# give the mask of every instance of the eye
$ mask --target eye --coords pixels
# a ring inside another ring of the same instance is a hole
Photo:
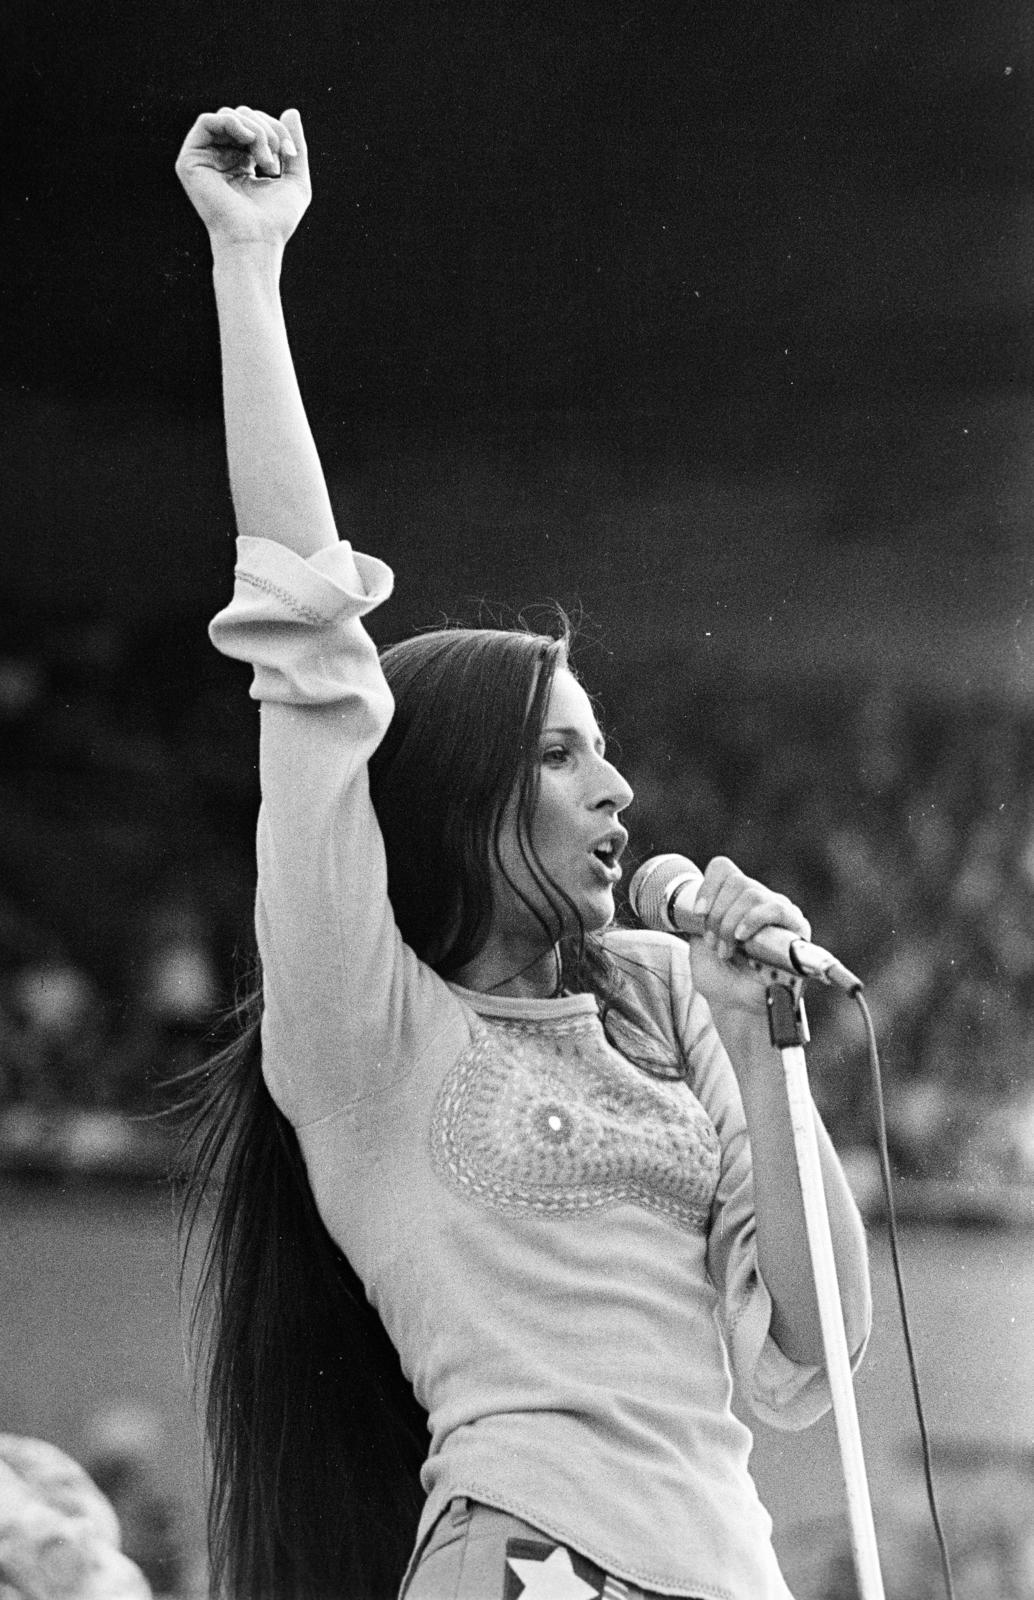
[[[542,759],[543,765],[554,767],[562,766],[569,757],[569,748],[565,745],[551,745],[543,750]]]

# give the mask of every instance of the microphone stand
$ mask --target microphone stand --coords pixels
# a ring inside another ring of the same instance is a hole
[[[847,1499],[852,1551],[860,1600],[885,1600],[860,1434],[834,1256],[804,1049],[810,1038],[801,994],[786,982],[773,982],[765,989],[771,1038],[782,1058],[826,1360]]]

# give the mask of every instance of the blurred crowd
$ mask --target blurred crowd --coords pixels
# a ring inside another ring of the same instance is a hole
[[[174,1080],[205,1056],[214,1022],[232,1000],[236,972],[248,961],[252,882],[252,838],[256,802],[254,716],[244,678],[207,647],[203,624],[175,626],[134,637],[108,625],[35,617],[21,635],[15,617],[7,617],[0,681],[0,1162],[119,1167],[160,1159],[163,1131],[150,1115],[168,1102]]]
[[[881,1049],[892,1153],[899,1172],[919,1177],[1022,1183],[1034,1178],[1034,715],[1025,706],[868,682],[775,688],[749,680],[700,685],[678,660],[664,660],[621,674],[583,664],[637,798],[630,814],[635,858],[677,848],[703,862],[721,850],[805,907],[818,939],[864,977]],[[201,1059],[250,953],[256,726],[244,669],[215,656],[199,621],[130,637],[109,626],[38,618],[20,634],[11,616],[0,673],[0,1156],[63,1139],[66,1159],[122,1158],[179,1073]],[[817,1098],[842,1147],[872,1148],[872,1101],[860,1019],[849,1001],[813,986],[807,994],[814,1039],[808,1056]]]

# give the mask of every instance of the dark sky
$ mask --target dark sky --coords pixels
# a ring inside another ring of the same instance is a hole
[[[85,6],[34,4],[16,47],[5,166],[5,236],[15,245],[9,285],[20,311],[2,356],[7,379],[70,394],[138,393],[148,405],[211,402],[211,341],[201,233],[170,175],[178,141],[198,110],[227,101],[302,108],[312,148],[318,198],[292,254],[290,286],[299,352],[322,400],[346,408],[450,412],[463,407],[674,403],[712,407],[716,372],[726,385],[787,382],[815,396],[863,382],[874,362],[891,382],[976,380],[1030,368],[1015,348],[1018,253],[1010,231],[1032,186],[1034,15],[1023,1],[832,5],[826,0],[649,4],[570,0],[565,5],[360,3],[220,5],[96,0]]]
[[[666,579],[679,632],[690,604],[702,639],[716,638],[697,580],[749,595],[764,626],[784,614],[786,647],[857,587],[864,643],[896,603],[907,659],[913,594],[938,585],[941,610],[988,589],[996,617],[1028,575],[1030,390],[1034,387],[1034,13],[1028,0],[660,2],[573,0],[536,5],[326,0],[304,5],[93,0],[80,6],[21,2],[21,23],[9,28],[3,191],[5,337],[0,348],[0,448],[7,521],[19,537],[0,549],[0,594],[110,611],[209,607],[223,590],[230,515],[219,442],[217,349],[205,237],[172,173],[177,146],[197,112],[229,101],[304,113],[317,198],[289,253],[284,293],[304,392],[345,525],[411,573],[392,627],[428,619],[470,592],[512,599],[574,593],[638,626]],[[806,560],[790,594],[786,561],[817,542],[833,549],[821,571]],[[844,546],[867,552],[846,579]]]

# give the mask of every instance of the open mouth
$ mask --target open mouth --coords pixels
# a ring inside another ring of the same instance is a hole
[[[621,876],[619,861],[622,846],[615,840],[608,840],[594,847],[590,854],[591,859],[597,864],[609,883],[617,882]]]

